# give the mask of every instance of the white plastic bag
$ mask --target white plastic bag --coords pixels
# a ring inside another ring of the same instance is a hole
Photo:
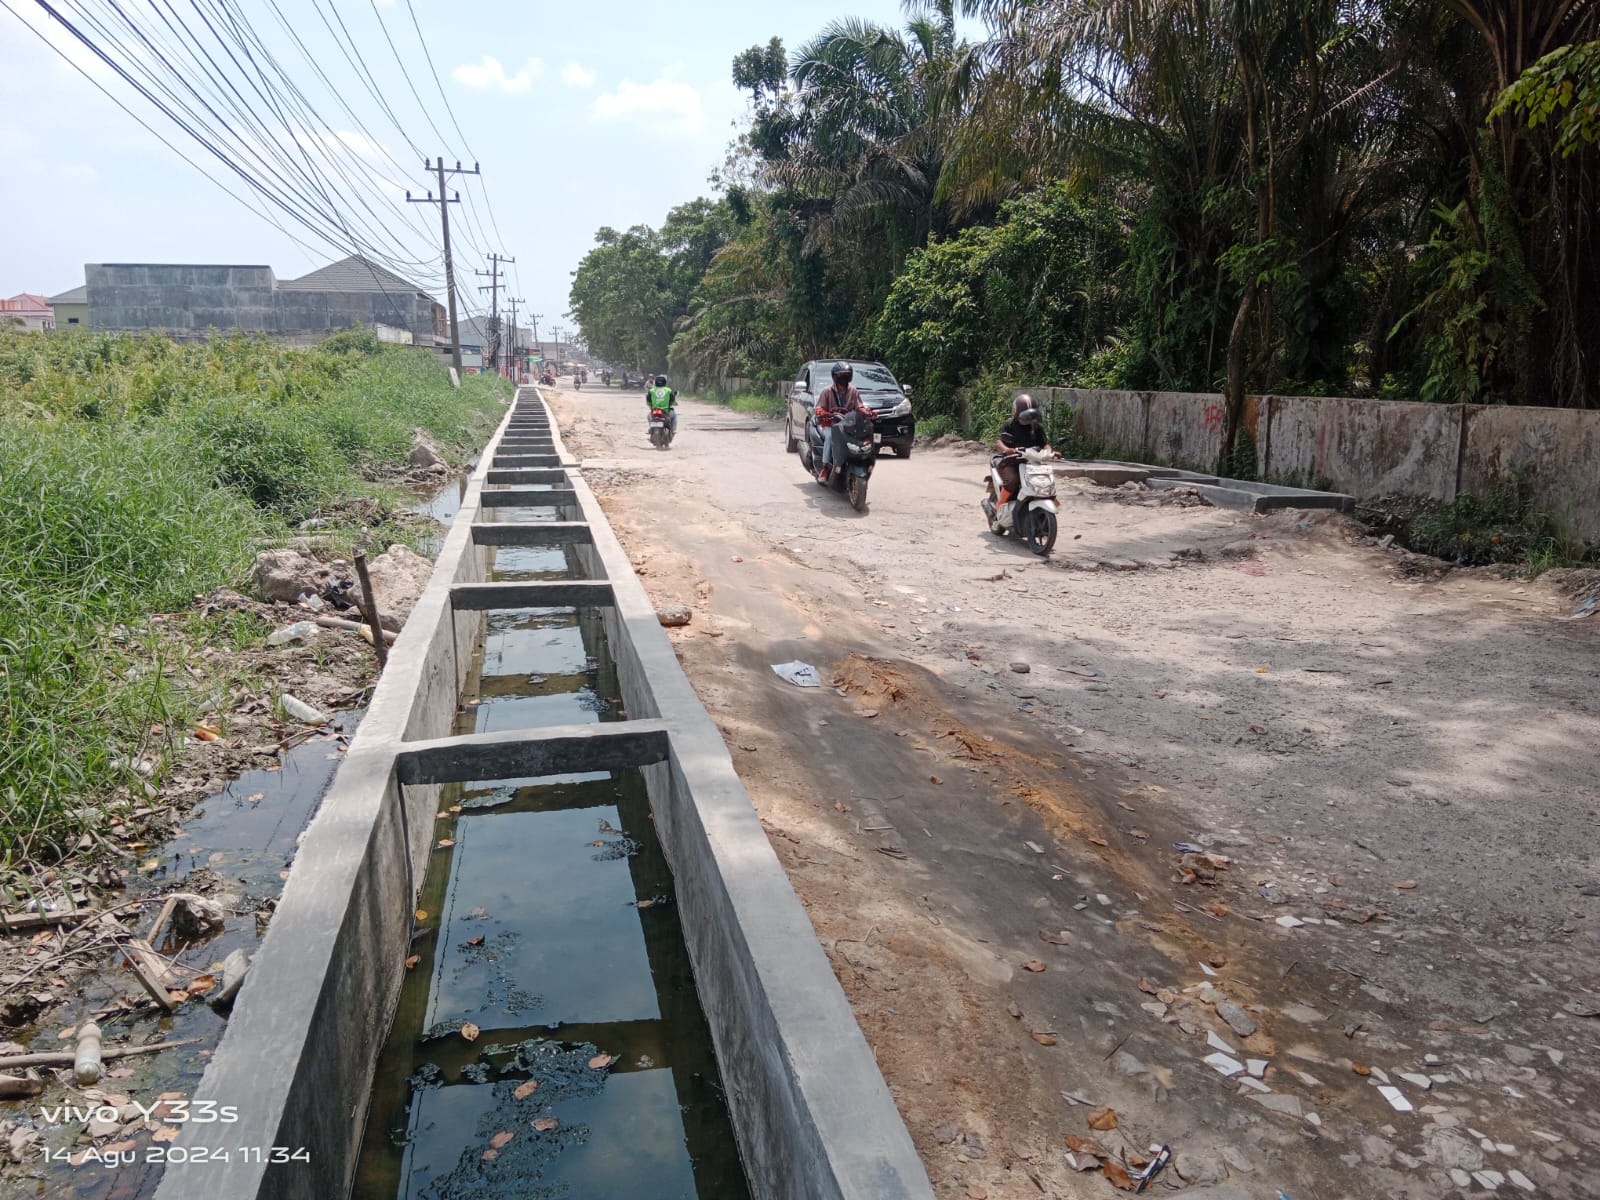
[[[799,660],[781,664],[773,664],[772,669],[779,677],[799,687],[821,687],[821,679],[815,667]]]

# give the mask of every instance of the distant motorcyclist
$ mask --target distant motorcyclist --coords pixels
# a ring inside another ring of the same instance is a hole
[[[677,399],[675,391],[669,387],[667,378],[664,374],[655,376],[654,385],[646,391],[647,404],[651,412],[662,411],[666,413],[670,429],[675,433],[677,428]]]
[[[1050,449],[1040,414],[1029,394],[1023,393],[1014,398],[1012,419],[1001,428],[994,447],[997,452],[995,464],[1001,478],[1002,487],[998,503],[1002,506],[1011,501],[1020,489],[1021,482],[1017,456],[1025,449]]]
[[[835,445],[833,428],[848,411],[862,411],[872,418],[872,410],[864,404],[860,393],[853,385],[853,370],[846,362],[835,362],[831,370],[832,384],[818,396],[815,406],[815,419],[822,436],[822,460],[820,476],[826,479],[833,466],[843,465],[844,456],[842,439]]]

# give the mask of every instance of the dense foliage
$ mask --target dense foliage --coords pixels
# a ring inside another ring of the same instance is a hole
[[[470,376],[460,391],[451,388],[445,370],[416,351],[381,346],[369,331],[335,335],[316,348],[287,349],[264,339],[233,337],[180,345],[162,337],[66,331],[49,334],[0,333],[0,856],[54,856],[96,827],[92,803],[118,785],[143,786],[130,764],[142,755],[160,761],[168,743],[208,702],[182,661],[194,643],[179,628],[198,619],[150,619],[187,610],[196,596],[223,584],[241,585],[262,541],[305,517],[319,516],[333,536],[382,540],[396,531],[339,528],[339,502],[373,490],[368,481],[404,464],[418,426],[461,455],[477,447],[503,409],[496,377]],[[196,638],[222,637],[221,651],[235,648],[227,630],[190,629]]]
[[[648,327],[652,354],[668,347],[680,375],[781,381],[806,356],[879,354],[916,387],[929,414],[961,414],[960,389],[994,378],[1225,392],[1225,442],[1232,442],[1247,392],[1294,391],[1588,407],[1600,404],[1600,271],[1595,216],[1600,148],[1600,0],[1259,0],[965,0],[961,12],[982,22],[982,39],[960,38],[951,0],[923,0],[902,30],[841,19],[787,58],[776,40],[737,56],[732,78],[749,96],[749,124],[718,175],[726,238],[695,285],[676,275],[670,304],[588,306],[593,289],[574,286],[574,310],[585,329]],[[579,284],[620,259],[608,229],[577,275]],[[663,244],[625,269],[646,277],[666,271],[674,253]]]

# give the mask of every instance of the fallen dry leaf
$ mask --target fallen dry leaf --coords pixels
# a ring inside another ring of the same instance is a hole
[[[491,1138],[490,1142],[491,1148],[498,1150],[513,1140],[516,1135],[514,1131],[499,1131]]]
[[[437,848],[448,848],[454,846],[455,842],[453,839],[446,838],[440,840],[437,844]]]
[[[207,973],[196,977],[187,985],[187,993],[191,995],[201,995],[207,993],[215,986],[216,980],[212,974]]]
[[[415,919],[419,922],[426,921],[428,918],[427,910],[417,909],[414,914]]]
[[[1161,989],[1156,985],[1151,983],[1148,979],[1141,977],[1138,982],[1138,987],[1141,992],[1152,995],[1157,995]]]
[[[470,947],[474,947],[483,945],[485,941],[485,937],[480,935],[467,940],[466,945]]]
[[[1075,1153],[1085,1153],[1098,1156],[1102,1156],[1106,1153],[1094,1140],[1070,1133],[1065,1135],[1065,1142],[1069,1150]]]
[[[1092,1110],[1088,1115],[1087,1121],[1090,1128],[1099,1132],[1104,1132],[1116,1129],[1118,1124],[1117,1115],[1114,1109],[1108,1107]]]
[[[179,1003],[188,998],[188,993],[180,990],[168,989],[168,998],[175,1002]]]
[[[1105,1178],[1114,1186],[1122,1190],[1132,1191],[1135,1186],[1126,1169],[1114,1160],[1107,1159],[1102,1164]]]
[[[409,970],[413,969],[420,961],[420,955],[413,954],[407,957],[404,961],[405,968]]]
[[[1070,937],[1065,931],[1054,932],[1046,930],[1040,930],[1039,935],[1042,940],[1050,944],[1061,946],[1069,945]]]
[[[480,1030],[476,1024],[467,1022],[462,1025],[460,1032],[462,1037],[469,1042],[475,1040],[479,1036]]]
[[[180,1131],[177,1126],[163,1124],[157,1127],[152,1136],[153,1142],[168,1143],[176,1140]]]
[[[1025,961],[1021,965],[1023,969],[1033,973],[1041,973],[1047,969],[1047,965],[1038,959]]]
[[[1364,1063],[1352,1061],[1352,1070],[1357,1074],[1361,1076],[1370,1076],[1372,1072],[1371,1068]]]
[[[974,1182],[967,1185],[965,1193],[969,1200],[988,1200],[988,1193],[984,1188]]]
[[[486,1161],[493,1161],[499,1157],[498,1151],[493,1149],[486,1149],[481,1156],[481,1160]]]
[[[520,1100],[526,1099],[530,1095],[539,1087],[539,1080],[530,1079],[518,1086],[513,1093],[515,1099]]]
[[[1397,889],[1404,890],[1410,890],[1416,888],[1416,882],[1411,880],[1393,882],[1392,886]]]
[[[112,1078],[117,1079],[131,1077],[135,1071],[130,1067],[121,1067],[107,1072],[107,1078]]]
[[[1030,1037],[1039,1044],[1045,1046],[1055,1046],[1057,1043],[1057,1039],[1052,1033],[1039,1031],[1030,1031]]]
[[[595,1056],[589,1060],[587,1065],[592,1069],[598,1070],[603,1069],[611,1064],[614,1060],[613,1056],[603,1053]]]
[[[545,1133],[558,1127],[559,1123],[558,1119],[551,1117],[543,1117],[533,1120],[531,1123],[532,1128]]]
[[[935,775],[930,775],[930,782],[936,785],[941,785],[943,781],[941,778]]]

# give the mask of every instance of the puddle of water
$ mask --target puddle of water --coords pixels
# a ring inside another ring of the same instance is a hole
[[[128,898],[174,889],[193,871],[204,867],[224,877],[242,909],[280,894],[299,836],[316,812],[342,758],[340,734],[353,734],[362,713],[337,713],[332,729],[284,753],[280,770],[247,771],[203,803],[162,851],[150,857],[160,864],[129,882]],[[151,1011],[100,1018],[106,1042],[137,1043],[159,1036],[173,1040],[200,1039],[196,1044],[107,1065],[133,1072],[101,1086],[149,1104],[163,1091],[192,1095],[227,1022],[203,1001],[190,1001],[170,1015]],[[5,1196],[71,1196],[79,1200],[136,1200],[153,1195],[164,1170],[141,1148],[137,1160],[111,1170],[92,1164],[73,1168],[59,1158],[33,1161],[9,1175]],[[237,947],[253,954],[265,932],[253,912],[229,917],[221,930],[200,942],[179,942],[169,926],[154,950],[196,973],[209,971]],[[80,1010],[55,1010],[50,1027],[28,1029],[22,1040],[43,1046],[52,1042],[54,1030],[82,1021],[126,995],[144,995],[114,955],[97,974],[85,977]],[[49,1123],[40,1110],[63,1101],[86,1104],[76,1093],[53,1089],[37,1100],[0,1104],[0,1115],[37,1130],[50,1152],[75,1152],[82,1122]],[[147,907],[139,932],[153,919],[154,905]],[[129,1135],[143,1144],[148,1133]]]

